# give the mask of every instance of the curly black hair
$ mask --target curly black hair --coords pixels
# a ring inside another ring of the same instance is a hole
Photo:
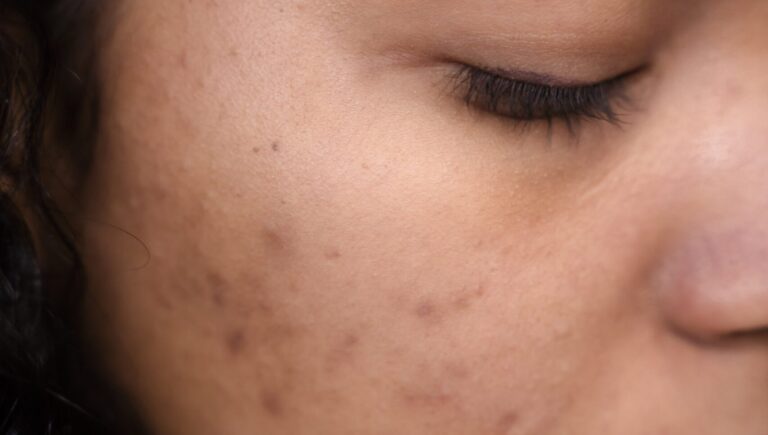
[[[55,199],[77,184],[78,176],[86,173],[98,127],[98,83],[95,64],[96,19],[103,2],[96,0],[0,0],[0,435],[33,435],[142,433],[124,402],[108,385],[88,357],[87,346],[80,337],[79,309],[85,287],[84,273],[78,255],[76,234],[67,226],[64,211]],[[66,167],[66,177],[59,177],[53,167]]]

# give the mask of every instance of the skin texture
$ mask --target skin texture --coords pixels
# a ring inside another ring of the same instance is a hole
[[[768,6],[764,0],[695,1],[637,0],[462,0],[386,1],[134,0],[114,4],[110,37],[100,47],[104,97],[101,137],[82,198],[84,249],[90,282],[85,316],[105,366],[136,403],[150,428],[159,435],[314,434],[624,434],[768,435],[768,197],[762,190],[768,185]],[[548,133],[545,121],[526,125],[466,107],[450,82],[460,63],[524,71],[573,83],[592,83],[647,65],[629,81],[622,126],[582,120],[572,134],[558,122]]]

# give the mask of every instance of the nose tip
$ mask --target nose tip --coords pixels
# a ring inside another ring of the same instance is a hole
[[[676,329],[691,337],[701,340],[711,340],[738,334],[746,334],[768,330],[768,234],[751,229],[700,233],[691,234],[672,243],[662,261],[659,271],[656,289],[661,310],[667,321]]]

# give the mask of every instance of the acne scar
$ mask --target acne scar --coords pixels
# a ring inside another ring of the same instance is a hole
[[[516,425],[519,419],[519,417],[517,413],[513,411],[510,411],[501,416],[501,417],[498,421],[497,426],[499,435],[506,435],[512,427]]]
[[[262,300],[260,300],[256,303],[256,307],[260,313],[266,316],[271,316],[273,313],[273,309],[271,305],[266,301]]]
[[[426,320],[434,320],[437,316],[437,308],[431,301],[425,301],[416,306],[415,311],[416,316],[421,319]]]
[[[280,148],[280,143],[277,141],[275,141],[271,143],[271,148],[273,152],[278,152]]]
[[[186,51],[182,51],[184,52],[179,53],[176,60],[177,61],[177,65],[182,69],[187,69],[188,67],[188,62],[187,55]]]
[[[264,410],[270,415],[274,417],[280,417],[283,413],[283,406],[281,397],[273,391],[266,390],[261,393],[261,403]]]
[[[158,292],[155,292],[156,301],[160,304],[160,306],[169,311],[173,310],[173,305],[169,297],[164,293],[160,291],[156,291]]]
[[[226,346],[230,354],[234,356],[238,355],[242,353],[245,347],[246,343],[244,331],[241,329],[236,329],[228,334],[226,338]]]
[[[444,367],[445,371],[451,378],[459,380],[465,379],[469,377],[470,372],[465,365],[458,363],[447,363]]]
[[[340,258],[342,256],[339,250],[337,249],[331,249],[333,250],[326,251],[325,256],[327,259],[331,259],[332,260]]]
[[[461,311],[470,308],[474,302],[482,298],[486,292],[485,284],[481,283],[474,288],[464,287],[453,300],[453,305],[455,309]]]
[[[360,341],[359,337],[355,333],[349,332],[343,336],[339,342],[330,351],[327,358],[327,371],[332,372],[336,370],[341,365],[351,363],[355,357],[355,350],[358,346]]]
[[[210,290],[211,298],[213,304],[219,307],[222,307],[226,305],[225,295],[227,291],[227,285],[225,281],[222,276],[215,272],[209,272],[206,276],[207,283]]]
[[[409,406],[438,407],[446,406],[453,402],[454,398],[450,395],[445,393],[407,392],[402,392],[401,397],[405,403]]]
[[[285,241],[282,236],[275,231],[270,229],[265,229],[263,232],[263,238],[267,246],[272,250],[280,251],[285,249],[286,246]]]

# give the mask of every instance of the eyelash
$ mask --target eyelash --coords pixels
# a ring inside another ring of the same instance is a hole
[[[555,121],[564,121],[570,132],[580,120],[589,119],[604,121],[617,125],[622,123],[620,109],[630,101],[625,92],[626,78],[635,72],[631,72],[596,84],[580,86],[562,86],[541,84],[507,78],[499,73],[463,64],[456,76],[456,89],[463,97],[465,103],[469,106],[513,120],[524,125],[538,121],[545,121],[550,128]]]

